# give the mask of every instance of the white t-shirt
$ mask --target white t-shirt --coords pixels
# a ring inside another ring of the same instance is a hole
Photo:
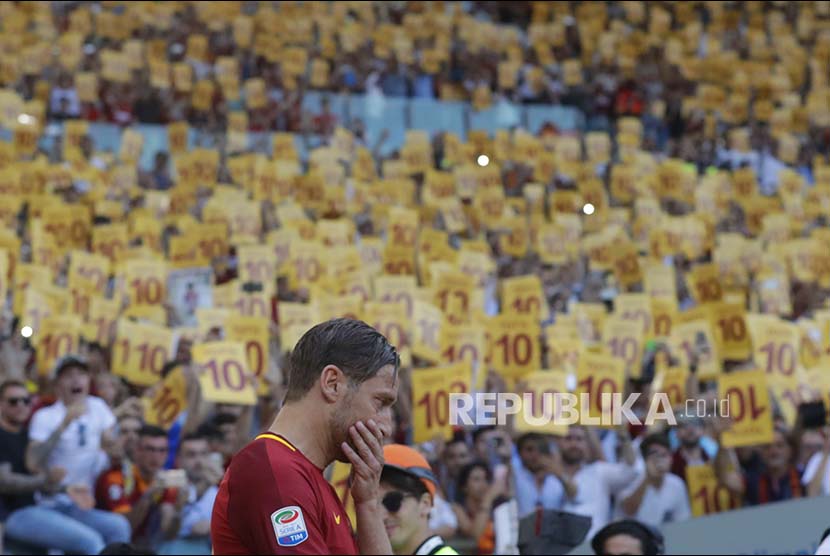
[[[635,467],[620,463],[612,463],[599,461],[584,466],[576,473],[573,479],[577,489],[576,499],[566,500],[562,509],[567,512],[592,517],[592,524],[586,539],[592,538],[598,530],[608,523],[611,515],[611,496],[618,494],[637,478],[637,471]]]
[[[108,459],[101,447],[101,437],[103,432],[112,428],[117,423],[113,413],[104,401],[94,396],[88,396],[86,400],[86,412],[71,423],[63,433],[47,461],[48,467],[57,466],[65,468],[67,473],[62,485],[81,484],[87,485],[93,493],[96,477],[108,466]],[[41,409],[34,413],[30,426],[29,435],[31,441],[45,442],[60,425],[66,414],[66,406],[59,401],[52,405]]]
[[[637,490],[645,476],[645,473],[639,473],[637,478],[619,494],[616,501],[615,510],[615,519],[632,518],[657,528],[668,522],[680,522],[690,518],[691,514],[686,485],[678,476],[672,473],[668,473],[659,489],[655,489],[651,484],[647,486],[637,513],[631,517],[623,512],[621,502]]]
[[[444,527],[458,528],[458,523],[457,518],[450,504],[441,497],[436,494],[433,501],[433,506],[430,512],[429,521],[429,527],[432,531],[436,531]]]
[[[816,472],[821,472],[825,475],[822,481],[821,495],[827,496],[830,495],[830,457],[825,465],[823,470],[819,471],[819,465],[824,454],[820,451],[811,457],[806,466],[802,478],[803,485],[806,486],[811,482]]]

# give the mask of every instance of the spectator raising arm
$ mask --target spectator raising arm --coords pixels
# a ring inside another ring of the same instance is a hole
[[[561,454],[557,451],[554,451],[544,459],[546,471],[554,476],[562,483],[567,499],[575,499],[578,493],[578,489],[576,484],[571,477],[566,474],[563,467]]]
[[[183,368],[183,372],[186,379],[187,391],[188,412],[184,423],[182,427],[182,436],[195,432],[198,427],[203,423],[209,414],[210,404],[205,402],[201,394],[201,388],[197,374],[194,365],[190,364],[185,364]]]
[[[626,425],[621,425],[617,431],[619,442],[620,457],[627,466],[634,466],[636,462],[636,456],[632,444],[630,435]]]
[[[597,461],[604,461],[605,458],[600,440],[596,430],[589,428],[585,428],[589,451],[588,462]]]
[[[653,479],[653,466],[646,462],[646,473],[642,478],[636,489],[628,496],[621,501],[621,508],[626,515],[635,516],[639,510],[646,492],[650,483]]]
[[[713,428],[719,448],[714,461],[715,472],[719,483],[727,488],[731,494],[742,498],[746,490],[746,486],[740,471],[741,468],[733,448],[725,448],[722,443],[722,434],[728,427],[728,422],[720,418],[713,422]]]

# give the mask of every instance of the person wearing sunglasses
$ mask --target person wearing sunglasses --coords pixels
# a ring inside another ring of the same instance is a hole
[[[381,476],[379,493],[382,517],[395,555],[454,555],[458,553],[430,530],[429,519],[436,490],[437,481],[426,459],[414,449],[408,446],[397,444],[384,445],[384,464]]]
[[[44,472],[56,465],[67,469],[62,484],[64,491],[53,496],[41,496],[37,505],[81,522],[100,545],[98,550],[113,542],[128,542],[132,533],[130,524],[125,516],[95,508],[94,487],[98,475],[110,466],[107,451],[115,442],[116,418],[103,400],[90,394],[91,377],[88,365],[83,358],[70,354],[57,361],[52,372],[54,391],[58,399],[56,403],[39,409],[32,415],[25,461],[28,469],[35,473]]]
[[[62,490],[61,485],[67,473],[67,468],[55,464],[39,473],[30,473],[25,464],[25,456],[29,442],[29,429],[27,425],[32,409],[32,400],[24,383],[16,380],[8,380],[0,384],[0,522],[5,522],[5,538],[8,544],[13,545],[20,550],[44,553],[52,549],[71,554],[97,554],[106,544],[104,538],[93,528],[75,516],[71,516],[36,503],[35,498],[37,494],[52,495]]]

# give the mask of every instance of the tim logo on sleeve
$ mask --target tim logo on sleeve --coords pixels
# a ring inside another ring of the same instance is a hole
[[[271,514],[271,520],[275,533],[277,541],[280,546],[292,547],[298,545],[308,539],[308,532],[304,520],[301,508],[297,506],[290,506],[279,509]]]

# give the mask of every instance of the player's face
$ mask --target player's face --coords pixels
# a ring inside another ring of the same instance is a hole
[[[418,534],[421,529],[427,525],[429,509],[412,495],[405,493],[386,483],[380,483],[379,500],[383,501],[386,498],[394,508],[399,503],[399,510],[391,511],[384,502],[379,505],[384,525],[392,547],[396,554],[403,554],[412,543],[413,537]]]
[[[393,429],[393,419],[392,406],[397,398],[398,385],[397,374],[393,366],[389,365],[380,369],[374,377],[365,381],[356,388],[348,390],[347,395],[340,400],[332,415],[330,426],[336,432],[334,440],[338,448],[344,440],[352,444],[348,432],[349,428],[359,421],[366,422],[373,419],[383,432],[385,438],[391,437]],[[345,455],[341,453],[338,459],[347,463]]]

